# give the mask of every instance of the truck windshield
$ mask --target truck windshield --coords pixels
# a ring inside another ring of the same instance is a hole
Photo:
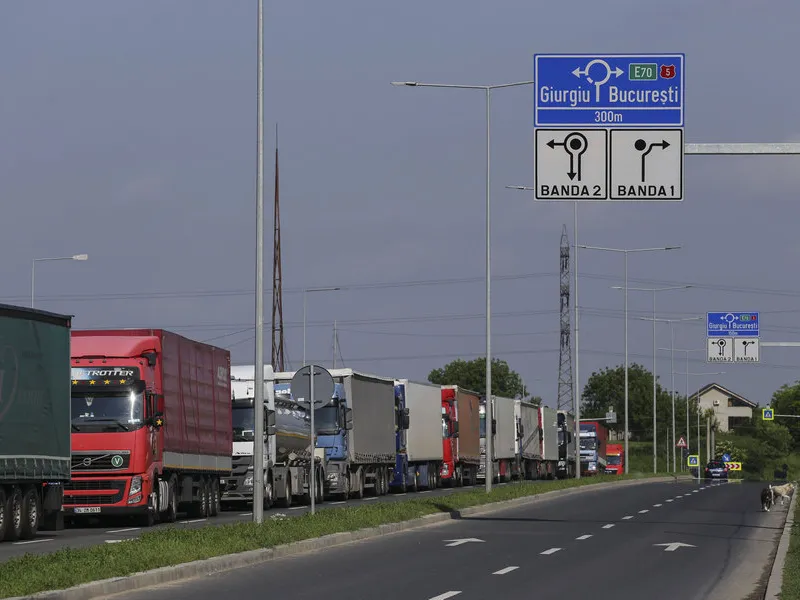
[[[255,413],[253,407],[237,407],[232,410],[232,421],[233,437],[234,441],[252,441],[254,438],[254,417]]]
[[[127,431],[140,428],[144,423],[144,402],[142,393],[120,391],[115,393],[85,394],[72,394],[71,401],[71,407],[73,431],[103,431]]]
[[[580,443],[580,450],[596,450],[596,439],[592,438],[581,438]]]
[[[317,433],[332,434],[338,433],[341,427],[340,426],[339,418],[340,412],[337,405],[328,405],[314,411],[315,426]]]
[[[607,458],[607,464],[610,465],[620,465],[621,463],[621,457],[618,455],[609,455]]]

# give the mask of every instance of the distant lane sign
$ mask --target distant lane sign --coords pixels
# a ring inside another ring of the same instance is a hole
[[[766,421],[773,421],[774,419],[774,410],[768,407],[766,407],[762,409],[762,419]]]
[[[730,339],[733,343],[733,350],[734,362],[760,362],[760,354],[759,350],[760,342],[759,338],[737,336]]]
[[[699,455],[689,455],[687,458],[687,463],[688,467],[698,467],[699,465]]]
[[[753,337],[759,337],[759,312],[707,312],[707,333],[708,337],[732,336]]]
[[[707,362],[713,362],[717,363],[722,362],[733,362],[733,344],[731,338],[721,337],[709,337],[707,341],[708,348],[707,355]]]
[[[685,53],[636,55],[626,54],[534,54],[534,80],[535,84],[534,127],[638,127],[643,128],[684,126]]]

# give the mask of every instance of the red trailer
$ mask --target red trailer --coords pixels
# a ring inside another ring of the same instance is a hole
[[[230,371],[230,353],[226,350],[191,340],[162,329],[123,329],[113,330],[72,331],[71,341],[72,375],[72,480],[65,487],[64,511],[67,517],[118,515],[136,515],[146,527],[160,520],[174,522],[179,511],[187,510],[196,517],[216,516],[220,511],[220,477],[230,475],[232,456],[232,417]]]

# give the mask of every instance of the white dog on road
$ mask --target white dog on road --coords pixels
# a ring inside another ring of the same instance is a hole
[[[772,493],[773,497],[773,503],[776,497],[780,497],[781,501],[781,505],[784,505],[786,498],[787,500],[796,488],[796,482],[790,482],[779,486],[770,485],[769,488]]]

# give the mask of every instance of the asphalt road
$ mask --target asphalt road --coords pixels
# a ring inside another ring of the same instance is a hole
[[[118,519],[80,527],[69,527],[57,532],[43,531],[33,540],[0,543],[0,562],[28,553],[41,554],[52,552],[66,547],[77,548],[119,542],[140,536],[143,532],[171,525],[163,524],[148,529],[132,526],[130,520]],[[474,485],[460,488],[442,488],[436,490],[402,494],[394,493],[379,497],[367,497],[361,500],[337,501],[326,502],[316,506],[317,510],[321,510],[339,507],[343,505],[354,506],[372,502],[389,502],[447,495],[475,489]],[[245,510],[225,511],[216,517],[205,519],[191,519],[185,516],[180,517],[174,526],[193,528],[252,520],[252,513]],[[294,506],[289,509],[274,508],[264,512],[265,520],[278,513],[293,516],[305,514],[311,509],[307,506]]]
[[[759,498],[761,485],[743,483],[717,484],[679,483],[652,483],[626,488],[588,489],[576,495],[379,538],[320,551],[187,581],[114,596],[115,600],[216,600],[221,597],[235,597],[239,600],[263,599],[265,591],[276,598],[346,600],[381,598],[385,600],[463,600],[553,598],[589,598],[593,600],[675,600],[745,600],[764,585],[788,506],[777,506],[769,513],[761,512]]]

